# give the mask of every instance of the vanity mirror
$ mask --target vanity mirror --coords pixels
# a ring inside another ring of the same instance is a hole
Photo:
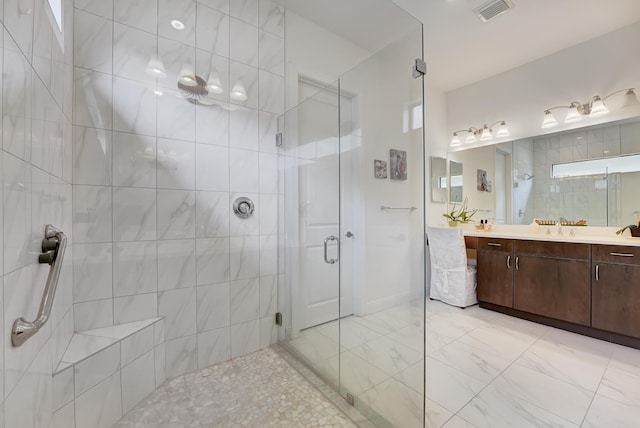
[[[450,163],[464,162],[466,169],[463,180],[468,183],[477,177],[468,175],[479,169],[487,169],[489,180],[495,180],[494,193],[467,191],[469,206],[490,212],[489,217],[494,217],[498,223],[517,224],[529,224],[535,219],[578,221],[584,219],[590,226],[622,226],[634,222],[635,214],[640,208],[640,200],[637,196],[640,185],[640,162],[632,162],[640,152],[640,117],[600,125],[517,140],[502,144],[477,148],[449,154],[456,160]]]
[[[451,160],[449,163],[449,172],[450,194],[450,203],[462,203],[463,199],[463,163]]]

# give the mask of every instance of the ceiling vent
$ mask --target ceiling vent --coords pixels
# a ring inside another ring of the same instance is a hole
[[[486,23],[502,14],[515,6],[510,0],[492,0],[473,10],[482,22]]]

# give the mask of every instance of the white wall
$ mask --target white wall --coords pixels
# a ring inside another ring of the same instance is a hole
[[[567,105],[574,100],[586,104],[594,94],[604,96],[616,90],[633,87],[640,88],[640,43],[640,22],[559,52],[498,75],[447,93],[447,132],[449,141],[454,130],[477,127],[499,120],[506,120],[511,133],[510,139],[516,139],[607,122],[640,114],[640,108],[621,111],[615,109],[622,101],[621,95],[610,99],[611,114],[593,119],[587,119],[569,126],[561,124],[557,127],[545,130],[540,127],[545,109],[560,105]],[[487,60],[499,60],[499,50],[487,55]],[[556,110],[556,118],[561,122],[566,110]]]
[[[472,150],[450,153],[450,159],[463,164],[463,199],[468,197],[468,208],[480,210],[473,218],[474,222],[482,219],[490,219],[494,217],[495,199],[495,192],[477,191],[477,170],[480,169],[487,171],[487,179],[494,183],[495,175],[495,147],[489,146]]]

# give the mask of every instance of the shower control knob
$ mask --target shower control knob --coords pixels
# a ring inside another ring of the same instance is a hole
[[[240,197],[235,200],[233,204],[233,211],[236,216],[241,219],[246,219],[252,216],[254,209],[254,204],[252,200],[246,197]]]
[[[344,235],[349,238],[350,238],[354,236],[354,234],[350,231],[349,231]]]

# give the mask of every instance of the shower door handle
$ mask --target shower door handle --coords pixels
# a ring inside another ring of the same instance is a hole
[[[338,254],[339,252],[339,240],[340,239],[335,236],[331,235],[324,240],[324,259],[325,263],[329,264],[333,264],[337,262],[338,262],[339,258],[340,257],[338,257],[334,259],[328,259],[328,243],[331,241],[337,241],[338,245]]]

